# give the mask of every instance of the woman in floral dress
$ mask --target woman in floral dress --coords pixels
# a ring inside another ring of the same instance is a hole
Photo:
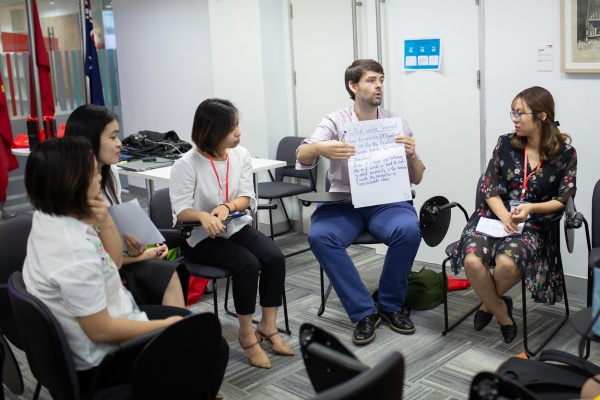
[[[514,132],[499,137],[481,184],[478,189],[484,200],[470,218],[454,251],[452,259],[452,269],[457,274],[463,267],[467,277],[482,303],[474,318],[475,329],[479,331],[489,324],[493,316],[497,318],[505,343],[511,343],[517,335],[517,327],[512,316],[512,298],[503,295],[524,277],[526,285],[536,301],[552,304],[562,299],[562,282],[564,278],[557,270],[554,262],[557,243],[551,243],[550,236],[546,234],[546,224],[543,220],[543,214],[562,212],[568,199],[575,196],[577,158],[576,151],[570,144],[571,138],[558,129],[559,123],[555,119],[554,101],[551,94],[542,87],[531,87],[518,94],[513,100],[510,115],[515,127]],[[508,236],[499,238],[477,233],[476,228],[481,217],[502,221]],[[517,228],[520,223],[524,223],[522,234],[516,234]]]

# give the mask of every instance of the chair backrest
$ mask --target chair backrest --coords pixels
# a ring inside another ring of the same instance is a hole
[[[149,217],[165,238],[169,248],[173,248],[180,247],[182,239],[179,226],[173,227],[173,219],[172,210],[168,188],[160,189],[155,192],[149,202]]]
[[[204,313],[188,317],[166,328],[157,336],[149,342],[139,355],[134,366],[132,376],[132,386],[135,397],[142,399],[196,399],[209,398],[209,381],[216,367],[220,351],[221,341],[221,327],[218,319],[213,313]]]
[[[9,278],[13,272],[22,270],[23,265],[26,255],[27,243],[32,224],[32,214],[19,214],[15,217],[7,220],[0,221],[0,235],[3,239],[0,242],[0,254],[2,254],[0,265],[0,329],[9,341],[19,349],[23,348],[13,311],[8,294],[7,285]]]
[[[600,180],[598,180],[594,188],[592,199],[592,232],[591,237],[592,247],[595,248],[600,247]]]
[[[60,325],[46,305],[26,290],[21,272],[14,272],[11,276],[8,283],[8,290],[21,336],[28,363],[32,373],[41,385],[47,388],[53,397],[67,400],[80,398],[79,391],[79,385],[70,348]]]
[[[485,201],[485,197],[482,188],[483,183],[486,175],[484,174],[483,174],[479,177],[478,182],[476,187],[475,206],[474,210],[478,209],[482,206]]]
[[[164,229],[173,228],[173,219],[171,203],[168,188],[156,190],[149,201],[149,216],[150,218],[158,229]]]
[[[348,350],[339,340],[324,330],[311,324],[305,323],[300,327],[300,340],[301,350],[307,373],[315,391],[318,393],[343,383],[356,376],[369,368],[360,362],[353,353]]]
[[[360,400],[364,399],[401,400],[403,392],[404,369],[404,360],[402,355],[398,351],[394,351],[386,355],[380,362],[370,369],[360,373],[355,377],[337,386],[320,393],[313,399],[317,400]]]
[[[472,380],[470,388],[469,400],[505,399],[535,400],[539,398],[527,389],[519,384],[516,379],[507,379],[501,375],[489,372],[480,372]]]
[[[3,367],[6,355],[4,346],[0,346],[0,376],[2,376],[3,372]],[[5,398],[4,393],[4,386],[2,385],[0,385],[0,399],[4,399]]]
[[[310,180],[311,184],[311,189],[316,191],[316,183],[317,169],[318,165],[311,169],[307,170],[295,170],[296,158],[296,151],[297,149],[305,138],[306,137],[288,136],[283,138],[282,138],[278,145],[276,156],[277,160],[285,161],[287,165],[286,167],[278,168],[275,171],[275,181],[282,181],[286,177],[293,177]]]

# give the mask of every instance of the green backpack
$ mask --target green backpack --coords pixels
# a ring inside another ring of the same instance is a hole
[[[424,310],[436,308],[442,301],[443,289],[442,291],[443,278],[441,272],[436,272],[429,269],[423,268],[417,272],[411,271],[408,280],[408,287],[405,301],[405,305],[410,308],[416,310]]]
[[[419,310],[424,310],[436,308],[442,301],[442,288],[443,278],[441,272],[436,272],[429,269],[423,268],[417,272],[411,271],[408,280],[408,287],[404,305],[410,309]],[[373,293],[373,298],[376,304],[378,301],[378,290]]]

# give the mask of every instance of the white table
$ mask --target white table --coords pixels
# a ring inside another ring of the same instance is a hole
[[[28,148],[12,148],[11,150],[12,154],[16,155],[17,156],[29,156],[30,152],[30,149]]]
[[[145,179],[148,200],[150,200],[154,191],[154,181],[159,181],[168,182],[170,179],[171,166],[163,167],[145,171],[131,171],[119,168],[118,169],[120,175],[136,177]],[[252,158],[252,171],[254,175],[255,195],[258,200],[258,173],[262,171],[266,171],[271,169],[283,167],[287,165],[285,161],[257,158]],[[20,156],[27,156],[31,153],[29,148],[14,148],[10,151],[15,155]]]
[[[136,177],[145,179],[148,200],[150,200],[154,191],[154,181],[159,181],[168,182],[170,179],[171,166],[163,167],[145,171],[131,171],[119,168],[118,169],[120,175]],[[254,175],[255,193],[258,199],[258,173],[262,171],[266,171],[270,169],[283,167],[287,165],[286,161],[275,160],[256,158],[252,158],[252,171]]]

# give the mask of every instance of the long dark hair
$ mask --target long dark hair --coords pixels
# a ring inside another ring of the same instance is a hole
[[[221,142],[235,127],[238,122],[238,110],[230,101],[217,98],[212,98],[203,101],[197,108],[194,118],[191,136],[192,140],[198,148],[214,157],[218,155],[218,146]]]
[[[30,203],[38,210],[53,215],[71,216],[81,219],[89,217],[92,213],[88,203],[87,194],[90,183],[95,173],[95,158],[92,147],[88,139],[81,137],[65,137],[57,139],[47,140],[37,145],[28,157],[25,172],[25,185]]]
[[[535,86],[524,90],[515,96],[512,103],[513,110],[517,100],[522,100],[533,112],[532,117],[541,122],[541,137],[539,155],[542,160],[550,160],[554,158],[564,143],[571,143],[571,137],[567,134],[560,131],[557,126],[558,124],[555,120],[555,104],[552,96],[550,92],[543,87]],[[511,138],[511,142],[512,146],[518,149],[524,149],[528,138],[519,136],[514,132]],[[545,113],[546,117],[544,120],[540,119],[539,114]]]
[[[107,125],[114,121],[118,121],[118,116],[105,107],[91,104],[86,104],[77,108],[72,112],[67,121],[65,131],[65,136],[84,136],[91,142],[95,156],[98,160],[100,148],[101,135]],[[102,181],[101,186],[102,190],[107,196],[111,204],[118,203],[119,194],[117,193],[116,184],[110,165],[102,165],[101,170]]]

